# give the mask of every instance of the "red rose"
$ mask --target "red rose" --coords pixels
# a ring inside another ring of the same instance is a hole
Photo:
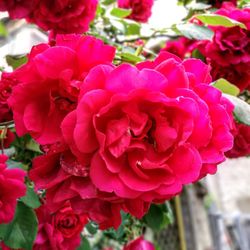
[[[109,202],[101,199],[98,196],[98,192],[91,182],[88,176],[88,169],[83,165],[78,162],[71,156],[70,152],[65,151],[62,153],[49,153],[48,155],[40,156],[34,159],[33,163],[33,167],[30,172],[30,177],[35,183],[37,189],[46,189],[46,200],[47,208],[52,212],[56,211],[66,203],[64,202],[69,202],[74,210],[78,214],[87,214],[90,219],[98,223],[101,229],[105,229],[111,227],[118,228],[121,222],[120,213],[121,207],[119,203],[113,205]]]
[[[115,48],[107,45],[104,45],[102,41],[92,37],[76,35],[61,35],[57,37],[56,46],[49,46],[45,44],[34,46],[29,56],[28,62],[13,73],[14,77],[21,83],[14,87],[13,92],[8,102],[13,111],[17,134],[20,136],[26,133],[28,133],[41,144],[50,144],[62,139],[60,128],[60,124],[66,114],[75,109],[81,84],[86,75],[91,68],[101,63],[111,63],[114,57],[115,52]]]
[[[89,28],[90,22],[94,19],[97,6],[98,2],[97,0],[63,0],[59,1],[55,0],[37,0],[36,8],[29,16],[28,20],[36,24],[41,28],[45,30],[52,30],[56,33],[61,33],[59,34],[68,33],[79,33],[86,32]]]
[[[35,250],[47,249],[66,250],[70,250],[75,249],[79,246],[81,241],[80,234],[84,227],[88,221],[87,216],[83,214],[80,215],[75,213],[67,202],[61,209],[54,213],[50,213],[48,207],[44,205],[37,209],[36,212],[38,219],[39,224],[38,228],[38,232],[33,248]]]
[[[237,0],[209,0],[209,2],[207,2],[213,6],[214,7],[219,8],[224,4],[222,3],[229,2],[236,6],[237,4]]]
[[[17,201],[17,199],[25,195],[26,190],[26,186],[24,183],[24,177],[26,174],[23,170],[19,169],[7,169],[6,161],[8,157],[4,155],[0,155],[0,224],[9,222],[13,219],[16,207]]]
[[[192,52],[196,47],[196,45],[197,41],[188,39],[189,38],[183,37],[181,37],[175,40],[170,40],[166,42],[165,46],[162,50],[162,51],[166,51],[176,55],[182,59],[183,59],[187,56],[189,58]]]
[[[13,117],[12,112],[7,103],[7,100],[11,94],[12,90],[12,89],[18,82],[14,75],[15,74],[11,75],[10,73],[3,72],[1,77],[0,84],[0,123],[5,122],[7,122],[13,120]]]
[[[177,57],[166,52],[160,54],[154,62],[147,62],[139,64],[137,68],[127,64],[122,64],[116,68],[103,65],[95,67],[86,78],[81,88],[81,92],[77,108],[66,116],[62,123],[62,131],[65,140],[76,157],[83,157],[91,159],[89,163],[90,177],[95,186],[101,191],[114,194],[119,198],[149,202],[156,202],[168,199],[180,192],[184,184],[192,183],[208,173],[214,173],[218,164],[225,160],[224,152],[231,149],[233,140],[230,130],[232,125],[232,104],[221,96],[221,92],[209,85],[211,78],[209,74],[209,68],[199,60],[191,59],[183,62]]]
[[[230,151],[226,152],[226,156],[229,158],[234,158],[246,156],[250,155],[250,126],[240,123],[235,122],[235,125],[233,130],[234,140],[234,145],[232,149]]]
[[[147,22],[152,13],[151,11],[154,1],[152,0],[118,0],[118,5],[120,8],[131,9],[132,9],[132,12],[127,18],[140,22]]]
[[[250,89],[250,8],[246,8],[241,10],[236,8],[231,3],[225,3],[222,8],[215,13],[223,15],[235,20],[244,23],[248,29],[243,29],[238,26],[227,28],[219,26],[217,27],[213,27],[215,34],[212,41],[205,41],[201,43],[199,48],[206,58],[208,62],[212,67],[212,75],[215,80],[222,77],[226,79],[232,83],[236,85],[242,90],[246,89]]]
[[[27,16],[34,10],[35,6],[35,0],[21,0],[23,1],[17,0],[1,0],[0,3],[0,11],[8,11],[10,18],[15,19],[28,17]]]
[[[151,242],[144,240],[144,239],[142,236],[132,241],[126,245],[124,246],[123,250],[155,250],[155,248],[153,244]]]

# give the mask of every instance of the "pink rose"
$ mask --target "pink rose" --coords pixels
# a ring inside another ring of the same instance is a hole
[[[116,68],[105,65],[98,66],[92,69],[81,87],[79,102],[76,109],[67,115],[62,123],[62,130],[64,138],[71,150],[78,158],[82,157],[90,159],[89,169],[91,181],[100,191],[113,194],[120,198],[138,200],[146,202],[156,202],[168,199],[179,193],[183,185],[191,183],[209,173],[214,173],[218,164],[225,160],[224,152],[232,148],[233,138],[230,131],[232,125],[232,105],[227,99],[223,98],[220,91],[210,86],[211,78],[208,67],[199,60],[191,59],[183,62],[177,57],[169,53],[165,52],[159,55],[154,62],[147,62],[139,64],[137,68],[127,64],[122,64]]]
[[[155,248],[153,244],[151,242],[144,240],[144,239],[142,236],[132,241],[128,244],[124,246],[123,250],[155,250]]]
[[[60,128],[61,120],[71,111],[75,109],[81,84],[84,79],[91,68],[101,63],[111,63],[114,57],[115,52],[115,48],[104,44],[101,40],[89,36],[71,35],[58,35],[56,41],[56,46],[50,46],[46,44],[42,44],[34,46],[29,56],[28,62],[13,73],[14,77],[21,83],[14,87],[13,92],[8,102],[13,111],[17,134],[20,136],[28,133],[41,144],[49,144],[62,140]]]
[[[183,59],[187,56],[189,58],[192,52],[196,47],[196,45],[197,41],[188,39],[189,38],[183,37],[179,37],[178,39],[174,40],[170,40],[166,42],[165,46],[162,50],[162,51],[166,51],[176,55],[182,59]]]
[[[118,6],[121,8],[128,9],[132,9],[132,12],[127,18],[140,22],[144,23],[147,22],[152,13],[151,11],[154,1],[152,0],[118,0]]]
[[[236,85],[242,90],[246,89],[250,89],[250,8],[246,8],[241,10],[236,8],[233,4],[228,3],[224,3],[222,8],[217,11],[216,13],[230,18],[243,23],[246,25],[247,29],[243,29],[238,26],[227,28],[219,26],[217,27],[213,27],[215,34],[212,41],[205,41],[200,44],[200,50],[212,67],[212,75],[214,80],[222,77],[226,79],[232,83]]]
[[[26,17],[34,10],[35,6],[35,0],[21,0],[23,1],[17,0],[1,0],[0,3],[0,11],[8,11],[10,18],[15,19],[24,18]]]
[[[234,139],[234,145],[232,149],[230,151],[226,152],[226,156],[229,158],[236,158],[250,155],[250,126],[240,123],[235,122],[233,131]]]
[[[19,169],[7,169],[6,160],[7,162],[8,157],[4,155],[0,155],[0,224],[9,222],[13,219],[16,207],[17,201],[17,199],[25,195],[26,190],[26,186],[24,183],[24,178],[26,174],[23,170]]]
[[[59,0],[61,1],[53,0],[36,0],[37,2],[35,10],[29,16],[28,20],[36,24],[41,28],[45,30],[52,30],[56,33],[62,34],[65,33],[81,33],[86,32],[89,28],[90,22],[94,19],[97,6],[98,2],[97,0]]]
[[[61,209],[54,213],[50,213],[48,207],[45,205],[43,205],[36,210],[37,215],[39,224],[38,228],[38,232],[33,248],[35,250],[47,249],[70,250],[75,249],[79,246],[81,241],[80,234],[84,227],[88,221],[87,217],[83,214],[79,215],[74,212],[67,202]]]

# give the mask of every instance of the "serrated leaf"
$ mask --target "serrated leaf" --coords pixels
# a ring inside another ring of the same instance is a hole
[[[151,229],[155,231],[159,231],[161,229],[164,218],[163,211],[159,206],[152,204],[150,208],[148,213],[144,217],[146,223]]]
[[[240,92],[239,88],[229,82],[225,79],[221,78],[222,79],[219,79],[212,83],[212,86],[222,91],[222,93],[228,94],[230,95],[237,96]]]
[[[108,5],[112,4],[116,2],[116,0],[105,0],[101,2],[103,3],[101,4]]]
[[[38,224],[36,216],[34,211],[23,203],[22,202],[18,202],[14,219],[13,220],[7,227],[5,231],[5,235],[3,236],[3,240],[5,244],[11,248],[20,248],[28,250],[32,250],[33,243],[36,237],[38,228]]]
[[[27,149],[38,153],[42,153],[42,151],[40,149],[40,147],[38,143],[36,143],[32,138],[31,141],[30,139],[26,145],[25,144],[26,148]]]
[[[247,29],[247,27],[242,23],[232,19],[225,16],[220,15],[216,14],[200,14],[195,16],[195,18],[199,20],[205,24],[213,26],[217,26],[230,27],[238,26],[244,29]]]
[[[225,94],[222,95],[224,96],[230,100],[234,105],[234,114],[239,122],[243,123],[250,126],[250,105],[244,101],[239,98],[236,97],[231,95]]]
[[[96,234],[98,230],[98,224],[97,224],[93,222],[89,222],[85,227],[90,234]]]
[[[128,16],[132,13],[132,10],[130,9],[114,8],[113,8],[110,13],[111,15],[119,18],[124,18]]]
[[[7,167],[10,169],[19,168],[20,169],[24,169],[24,167],[22,163],[20,162],[15,161],[8,159],[6,163],[7,163]]]
[[[139,35],[141,30],[141,25],[138,23],[134,23],[136,22],[131,23],[125,22],[125,30],[126,28],[125,34],[128,35]]]
[[[20,199],[23,203],[30,207],[36,209],[34,208],[38,208],[41,204],[39,200],[39,199],[38,195],[37,195],[32,187],[27,187],[26,195]]]
[[[7,55],[6,58],[6,60],[9,66],[11,66],[14,70],[27,62],[27,56],[17,56]]]
[[[212,30],[207,27],[201,26],[191,23],[186,23],[184,24],[177,24],[174,28],[178,30],[181,34],[190,39],[201,40],[212,40],[214,33]]]

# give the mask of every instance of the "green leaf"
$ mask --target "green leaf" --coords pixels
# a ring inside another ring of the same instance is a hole
[[[123,61],[133,63],[135,64],[141,62],[143,59],[140,57],[133,54],[127,52],[123,52],[121,55],[122,62]]]
[[[7,228],[5,228],[5,233],[3,237],[3,240],[5,244],[11,248],[20,248],[28,250],[32,250],[33,243],[36,237],[38,228],[38,224],[36,216],[34,211],[23,203],[22,202],[18,202],[14,219],[11,223],[7,225]]]
[[[235,96],[237,96],[240,92],[239,88],[232,84],[226,80],[222,78],[212,83],[212,86],[222,91],[223,93]]]
[[[31,141],[30,139],[26,145],[26,149],[39,153],[43,153],[42,152],[40,149],[39,143],[38,145],[32,138]]]
[[[242,23],[235,20],[229,18],[225,16],[223,16],[216,14],[200,14],[195,16],[195,18],[196,18],[205,24],[213,26],[217,26],[230,27],[238,26],[244,29],[247,29],[247,27]]]
[[[92,235],[97,233],[98,229],[98,224],[97,224],[93,222],[89,222],[85,227],[90,234],[92,234]]]
[[[26,205],[30,207],[36,209],[34,208],[38,208],[41,204],[39,200],[39,199],[38,195],[37,195],[32,187],[27,187],[26,195],[25,196],[21,198],[21,201]]]
[[[233,103],[235,107],[234,108],[234,115],[235,115],[237,120],[240,122],[250,126],[250,105],[244,101],[239,98],[236,97],[231,95],[226,94],[222,94],[227,98]]]
[[[204,61],[205,61],[205,58],[198,49],[194,49],[192,52],[192,58],[196,58],[201,60]]]
[[[22,163],[20,162],[15,161],[8,159],[7,161],[7,165],[8,169],[14,169],[15,168],[24,169],[24,167]]]
[[[142,26],[138,23],[134,22],[131,23],[125,22],[125,30],[126,28],[125,34],[128,35],[140,35],[141,27]]]
[[[111,15],[119,18],[124,18],[128,16],[132,13],[132,10],[130,9],[114,8],[113,8],[110,13]]]
[[[80,247],[77,248],[77,250],[91,250],[91,246],[88,240],[86,240],[88,239],[84,237],[82,238],[82,242],[80,246]]]
[[[201,40],[212,40],[214,33],[212,30],[207,27],[201,26],[191,23],[187,23],[183,24],[177,24],[175,27],[181,34],[190,39]]]
[[[5,37],[8,35],[7,29],[6,28],[2,22],[0,22],[0,36]]]
[[[116,2],[116,0],[105,0],[101,2],[103,3],[102,4],[106,5],[110,5]]]
[[[161,229],[164,218],[163,211],[159,206],[153,204],[150,208],[148,214],[144,216],[145,221],[148,226],[153,230],[155,231],[159,231]]]
[[[9,66],[11,66],[14,70],[27,62],[27,56],[17,56],[7,55],[6,58],[6,60]]]

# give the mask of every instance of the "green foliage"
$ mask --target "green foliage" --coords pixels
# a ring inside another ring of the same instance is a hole
[[[33,243],[36,237],[37,232],[38,228],[38,224],[37,219],[35,213],[32,209],[21,202],[18,202],[16,210],[15,216],[12,222],[8,224],[1,224],[0,227],[0,236],[3,240],[5,244],[11,248],[21,248],[27,250],[32,250]]]
[[[89,233],[93,235],[97,233],[98,229],[98,224],[97,224],[94,222],[89,222],[85,227]]]
[[[234,105],[234,114],[237,120],[240,122],[250,126],[250,105],[244,101],[239,98],[236,97],[231,95],[225,94],[223,95],[228,98]]]
[[[183,35],[184,36],[190,39],[203,40],[212,40],[214,33],[212,30],[207,27],[202,26],[191,23],[185,23],[183,24],[178,24],[173,27],[174,31],[176,31]]]
[[[32,187],[28,186],[27,187],[26,195],[25,196],[21,198],[21,201],[26,205],[31,208],[35,208],[34,209],[38,208],[41,204],[39,200],[39,199],[38,195],[37,195]]]
[[[196,18],[205,24],[213,26],[217,26],[230,27],[238,26],[244,29],[247,29],[245,25],[245,24],[242,23],[235,20],[229,18],[225,16],[223,16],[216,14],[199,14],[201,15],[196,15],[195,18]]]
[[[235,96],[239,95],[240,91],[238,87],[232,84],[226,80],[222,78],[220,79],[219,79],[212,83],[213,87],[214,87],[222,91],[223,93],[228,94],[234,96]]]
[[[82,237],[81,245],[76,249],[79,250],[92,250],[91,247],[91,246],[87,238],[86,237]]]
[[[128,9],[117,8],[113,8],[110,13],[112,16],[120,18],[124,18],[128,16],[132,13],[132,10]]]
[[[28,61],[26,54],[25,56],[21,55],[23,56],[19,56],[7,55],[6,58],[6,60],[9,66],[11,66],[14,70],[27,62],[27,59]]]
[[[1,21],[0,24],[0,37],[6,37],[8,34],[8,32],[5,26]]]
[[[148,226],[154,231],[159,231],[166,227],[168,225],[173,223],[173,216],[171,208],[169,204],[167,202],[166,204],[158,205],[152,204],[147,215],[145,215],[143,219],[147,226]]]

